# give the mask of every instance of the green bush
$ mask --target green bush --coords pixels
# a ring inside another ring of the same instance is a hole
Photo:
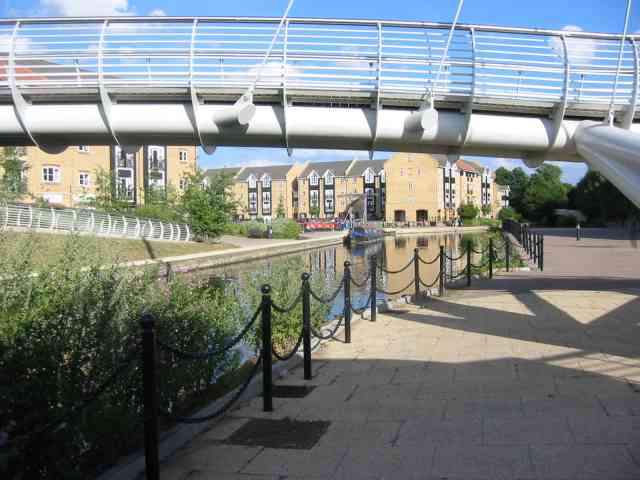
[[[272,289],[272,299],[275,304],[284,308],[289,307],[299,296],[301,285],[301,275],[306,270],[305,265],[301,257],[292,257],[269,264],[268,268],[245,274],[241,282],[244,286],[243,290],[248,296],[248,301],[252,308],[257,308],[261,299],[260,290],[263,284],[269,284]],[[281,354],[288,353],[299,337],[302,328],[301,317],[301,302],[290,313],[280,313],[273,311],[272,331],[274,347]],[[325,305],[315,301],[311,301],[311,323],[317,328],[326,321],[331,305]],[[328,284],[321,275],[312,276],[310,280],[312,288],[316,294],[326,297],[338,285]],[[259,344],[259,328],[253,344]]]
[[[458,215],[462,218],[464,225],[473,225],[475,220],[479,213],[479,209],[474,205],[470,203],[461,205],[458,209]]]
[[[510,207],[503,207],[499,212],[497,217],[500,221],[509,220],[519,220],[521,216],[512,208]]]
[[[294,220],[277,220],[272,223],[273,231],[273,237],[280,239],[298,239],[301,231],[300,225]]]
[[[563,215],[564,216],[556,216],[555,221],[555,226],[560,227],[576,227],[577,223],[577,221],[575,217],[570,215],[571,216],[567,216]]]
[[[160,285],[155,270],[136,272],[101,266],[104,253],[90,246],[85,237],[70,236],[62,260],[36,275],[29,268],[32,249],[29,240],[17,247],[9,247],[0,235],[0,269],[3,283],[0,294],[0,430],[9,433],[11,447],[0,452],[0,477],[5,478],[89,478],[103,466],[141,446],[142,423],[141,376],[138,345],[140,335],[139,318],[144,311],[156,314],[158,336],[165,342],[188,351],[201,351],[225,345],[246,321],[247,311],[243,310],[232,292],[195,281],[178,279]],[[160,409],[168,413],[205,393],[214,378],[238,365],[237,353],[229,353],[209,361],[181,362],[165,356],[159,369]],[[130,367],[83,413],[65,422],[57,429],[39,433],[41,428],[90,396],[130,354],[133,359]]]

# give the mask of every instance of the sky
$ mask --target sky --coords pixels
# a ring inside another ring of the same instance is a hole
[[[4,17],[119,15],[190,16],[281,16],[288,0],[247,0],[233,1],[223,0],[79,0],[0,0],[0,14]],[[495,0],[466,0],[459,19],[459,23],[558,29],[578,27],[586,31],[616,33],[622,33],[626,0],[537,0],[533,1]],[[457,0],[321,0],[296,0],[291,12],[290,17],[309,17],[430,21],[439,22],[452,22],[457,5]],[[212,156],[200,151],[199,162],[202,168],[245,165],[274,164],[323,160],[327,161],[357,158],[368,158],[368,152],[317,150],[294,150],[291,159],[283,149],[247,148],[220,147]],[[584,164],[557,162],[563,171],[563,180],[570,183],[578,182],[588,169]],[[526,169],[520,160],[483,157],[470,157],[494,169],[501,166],[512,168],[519,166]],[[640,32],[640,0],[632,6],[629,32]],[[376,152],[376,158],[387,158],[392,152]]]

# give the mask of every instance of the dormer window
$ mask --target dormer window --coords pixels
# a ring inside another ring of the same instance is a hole
[[[271,178],[269,175],[265,174],[262,177],[262,187],[266,189],[271,187]]]
[[[327,185],[333,185],[334,183],[334,174],[330,171],[326,171],[324,177],[324,184]]]
[[[250,189],[254,189],[257,187],[257,183],[256,178],[252,175],[251,174],[248,178],[248,184]]]
[[[309,184],[312,186],[317,186],[319,183],[319,176],[314,170],[309,176]]]
[[[364,172],[363,176],[364,176],[365,183],[369,184],[373,184],[375,180],[375,175],[373,171],[369,168]]]

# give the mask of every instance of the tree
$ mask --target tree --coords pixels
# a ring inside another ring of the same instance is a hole
[[[511,171],[503,167],[499,167],[495,173],[496,183],[503,185],[508,185],[510,188],[510,194],[509,198],[510,206],[524,216],[527,216],[528,212],[524,197],[529,185],[530,179],[526,172],[519,167],[517,167]]]
[[[470,203],[462,204],[458,209],[458,215],[462,218],[464,223],[468,224],[472,223],[474,219],[478,216],[479,210],[476,206]]]
[[[548,164],[544,164],[538,168],[530,178],[524,196],[524,202],[523,206],[527,217],[533,220],[550,222],[554,215],[554,210],[558,208],[566,208],[568,200],[566,186],[561,182],[562,170],[557,166]]]
[[[284,201],[282,196],[280,196],[278,205],[276,211],[276,217],[279,218],[285,218],[286,214],[284,205]]]
[[[310,209],[310,217],[313,218],[319,218],[320,213],[320,209],[319,206],[312,206]]]
[[[640,210],[619,191],[615,186],[599,173],[594,171],[589,171],[580,181],[570,193],[571,206],[579,210],[587,216],[590,221],[594,222],[617,221],[622,221],[640,216]]]
[[[519,215],[517,213],[513,208],[509,207],[503,207],[499,212],[497,218],[502,221],[507,220],[517,220],[519,219]]]
[[[186,223],[190,224],[195,234],[203,237],[218,236],[224,231],[225,226],[229,223],[236,208],[236,202],[229,193],[233,183],[232,175],[224,173],[218,173],[208,177],[208,181],[204,183],[204,173],[200,170],[187,177],[187,187],[180,199],[183,218]]]
[[[492,210],[491,205],[487,204],[486,204],[481,207],[481,211],[483,215],[487,216],[491,214],[492,212]]]
[[[27,169],[25,162],[21,160],[16,147],[5,147],[0,157],[0,201],[15,201],[27,193],[24,179],[24,175]]]

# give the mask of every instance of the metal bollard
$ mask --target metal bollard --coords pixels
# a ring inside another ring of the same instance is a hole
[[[311,353],[311,321],[310,286],[309,282],[310,274],[305,272],[301,275],[302,283],[302,305],[303,327],[303,349],[304,379],[309,381],[312,377]]]
[[[140,322],[142,329],[142,349],[143,381],[144,421],[144,434],[145,458],[146,478],[149,480],[159,480],[158,428],[158,409],[157,386],[156,363],[156,351],[155,320],[152,315],[147,314],[142,317]]]
[[[420,282],[419,257],[419,253],[418,248],[414,248],[414,302],[417,302],[420,294],[420,287],[419,280]]]
[[[531,248],[534,265],[537,264],[537,235],[534,233],[532,233]]]
[[[507,236],[505,239],[505,253],[506,267],[506,271],[509,272],[510,270],[510,256],[511,244],[510,240]]]
[[[491,237],[489,240],[489,278],[492,279],[493,277],[493,260],[494,256],[493,247],[493,240]]]
[[[445,281],[446,271],[446,259],[444,247],[443,245],[440,245],[440,254],[439,258],[440,262],[440,266],[439,289],[439,296],[442,297],[444,296]]]
[[[471,286],[471,245],[469,245],[467,249],[467,264],[466,268],[467,272],[467,287]]]
[[[576,240],[579,241],[581,240],[581,228],[580,223],[577,223],[576,228]]]
[[[345,336],[345,343],[351,343],[351,276],[350,265],[351,265],[349,261],[345,261],[344,264],[344,302]]]
[[[370,321],[374,322],[376,321],[377,311],[377,258],[375,255],[371,257],[370,270],[371,270],[370,287],[370,297],[371,301],[370,312]]]
[[[542,272],[544,269],[544,237],[542,234],[540,237],[540,247],[539,254],[540,252],[539,263],[539,267]]]
[[[268,412],[273,411],[272,392],[272,350],[271,313],[272,302],[270,293],[272,288],[266,284],[261,287],[262,294],[261,313],[262,345],[263,379],[263,411]]]

